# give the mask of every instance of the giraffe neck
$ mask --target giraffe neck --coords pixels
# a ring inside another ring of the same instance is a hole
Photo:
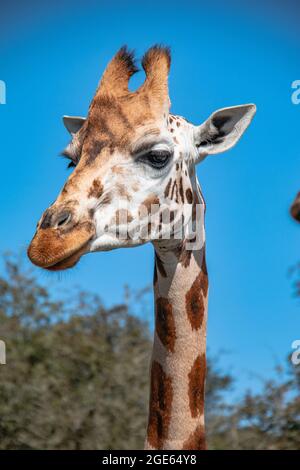
[[[156,242],[155,247],[155,263],[154,282],[155,304],[155,328],[153,352],[152,356],[149,415],[146,444],[146,449],[205,449],[204,416],[204,392],[206,365],[206,330],[208,282],[205,260],[205,243],[198,249],[186,251],[186,240],[174,246],[161,246],[163,242]]]

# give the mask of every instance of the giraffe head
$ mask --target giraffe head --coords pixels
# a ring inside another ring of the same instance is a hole
[[[169,49],[155,46],[144,55],[142,63],[146,76],[145,82],[134,92],[128,91],[128,81],[137,70],[133,56],[126,48],[122,48],[107,66],[91,104],[86,118],[64,116],[64,123],[71,136],[71,141],[64,152],[74,169],[54,203],[45,211],[38,224],[37,230],[28,250],[29,257],[34,264],[50,270],[58,270],[73,267],[84,253],[142,244],[148,241],[168,238],[186,226],[196,202],[203,202],[197,188],[195,165],[209,155],[225,151],[235,144],[248,126],[255,112],[255,106],[251,104],[222,109],[214,113],[201,126],[195,126],[184,119],[169,113],[168,76],[170,65]]]

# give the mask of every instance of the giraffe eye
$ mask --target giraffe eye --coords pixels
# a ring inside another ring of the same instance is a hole
[[[147,153],[140,158],[141,161],[156,169],[161,169],[165,167],[168,163],[172,155],[170,151],[166,150],[163,150],[159,151],[151,151]]]

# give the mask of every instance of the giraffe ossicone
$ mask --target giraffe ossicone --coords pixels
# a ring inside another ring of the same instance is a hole
[[[152,241],[155,251],[154,289],[155,293],[155,329],[151,371],[151,383],[148,426],[145,449],[205,449],[204,414],[204,399],[208,281],[205,258],[204,201],[194,166],[206,157],[230,149],[239,139],[250,123],[256,111],[255,105],[249,104],[221,109],[215,112],[203,123],[195,126],[182,117],[169,113],[168,77],[171,61],[169,48],[154,46],[147,51],[141,62],[147,76],[144,82],[135,92],[128,89],[129,78],[138,71],[133,53],[122,47],[106,68],[91,104],[86,118],[65,116],[64,123],[71,136],[71,141],[63,153],[74,168],[56,200],[43,214],[28,250],[28,256],[34,264],[48,270],[59,270],[71,268],[87,253],[137,245]]]

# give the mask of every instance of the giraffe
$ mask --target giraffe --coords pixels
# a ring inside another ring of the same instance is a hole
[[[297,221],[300,222],[300,192],[298,192],[290,208],[290,213],[293,218]]]
[[[237,142],[250,123],[256,111],[255,105],[249,104],[220,109],[212,114],[204,123],[195,126],[182,117],[170,113],[170,102],[168,90],[168,78],[171,60],[169,48],[154,45],[143,55],[142,66],[145,72],[145,81],[136,91],[129,91],[128,84],[130,78],[137,70],[134,54],[125,47],[121,48],[107,66],[90,105],[86,118],[65,116],[64,123],[71,136],[71,141],[63,153],[69,160],[69,165],[74,168],[54,203],[43,213],[28,249],[28,256],[35,265],[51,271],[70,269],[87,253],[141,245],[150,241],[154,248],[154,278],[155,326],[150,375],[149,415],[144,449],[205,449],[204,404],[206,361],[206,333],[208,286],[208,277],[205,259],[204,200],[194,166],[206,157],[228,150]]]

